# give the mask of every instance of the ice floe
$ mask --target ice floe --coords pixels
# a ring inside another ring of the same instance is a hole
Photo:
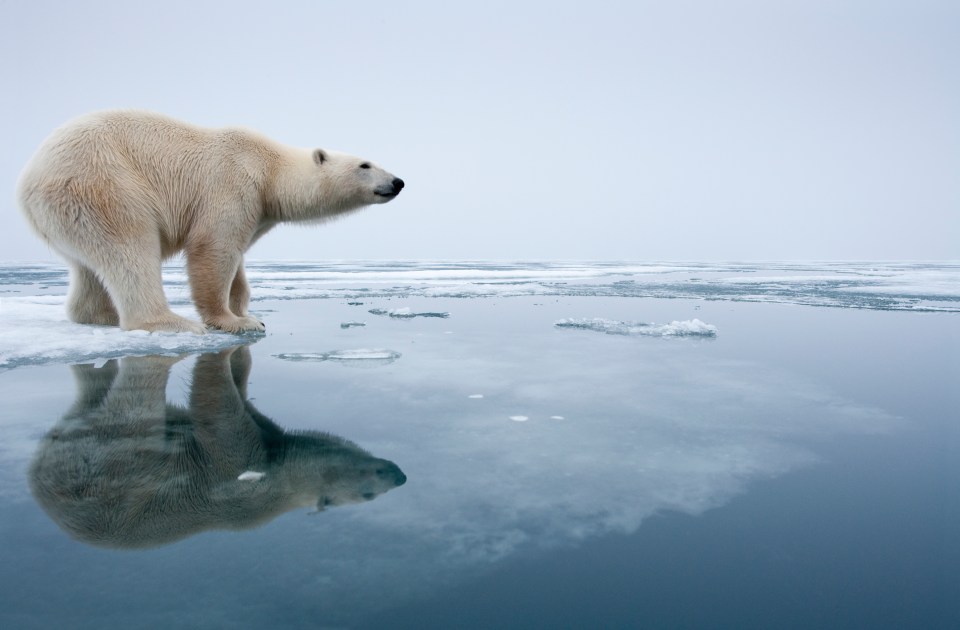
[[[387,349],[371,349],[362,348],[358,349],[334,350],[326,352],[302,353],[283,353],[272,355],[278,358],[289,361],[306,361],[319,362],[328,361],[353,365],[380,365],[392,363],[402,356],[399,352]]]
[[[59,362],[74,363],[100,360],[128,355],[171,354],[215,350],[249,342],[249,337],[217,332],[205,334],[134,331],[124,331],[116,327],[74,324],[68,320],[65,310],[65,296],[38,295],[25,297],[0,297],[0,371],[19,366]],[[197,315],[192,309],[176,308],[178,314],[196,319]]]
[[[717,333],[717,326],[705,323],[698,319],[679,321],[673,321],[667,324],[662,324],[618,321],[600,318],[589,318],[573,319],[561,319],[554,323],[556,327],[589,330],[610,334],[634,336],[671,337],[715,337]]]
[[[347,329],[357,327],[362,327],[366,326],[366,322],[353,321],[348,322],[344,322],[340,324],[340,328]]]

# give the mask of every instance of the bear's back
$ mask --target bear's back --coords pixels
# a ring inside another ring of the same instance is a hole
[[[18,187],[20,206],[37,231],[45,238],[57,240],[74,232],[70,217],[83,215],[87,223],[102,232],[126,233],[136,229],[159,229],[166,252],[179,250],[185,235],[183,227],[189,223],[195,208],[243,191],[244,187],[259,186],[268,170],[266,160],[275,159],[263,148],[266,142],[254,134],[241,130],[201,128],[153,113],[131,110],[115,110],[92,113],[72,120],[54,132],[41,146],[23,172]]]
[[[25,174],[37,176],[55,174],[60,177],[101,176],[103,168],[112,171],[131,169],[143,172],[152,168],[158,169],[189,156],[200,154],[212,136],[212,132],[152,113],[129,110],[119,110],[93,113],[74,119],[55,131],[41,146]]]

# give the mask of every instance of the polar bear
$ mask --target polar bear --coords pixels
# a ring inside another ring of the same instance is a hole
[[[188,407],[169,404],[166,393],[171,366],[183,357],[152,356],[115,359],[98,368],[91,365],[71,365],[77,387],[76,402],[40,442],[31,464],[29,480],[34,497],[55,522],[75,538],[95,545],[116,548],[142,548],[170,543],[210,529],[240,530],[259,526],[286,512],[305,507],[318,511],[341,505],[367,502],[406,483],[407,477],[395,463],[374,456],[344,438],[317,431],[286,431],[258,410],[247,397],[247,385],[252,364],[248,346],[200,355],[194,367]]]
[[[26,166],[17,187],[19,205],[36,232],[71,265],[71,283],[67,305],[70,318],[77,323],[117,325],[126,330],[205,332],[206,327],[171,312],[162,289],[161,260],[184,251],[192,296],[204,325],[229,332],[264,331],[264,324],[247,313],[250,294],[243,267],[243,255],[250,246],[278,223],[321,221],[370,205],[392,201],[404,187],[404,182],[368,160],[324,149],[302,149],[285,146],[246,129],[202,129],[155,113],[128,110],[97,112],[71,121],[50,135]]]

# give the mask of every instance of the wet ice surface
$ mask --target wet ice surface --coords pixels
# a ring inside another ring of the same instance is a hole
[[[0,371],[18,366],[54,362],[75,362],[117,357],[129,354],[147,354],[158,353],[179,354],[187,352],[225,348],[243,342],[244,336],[217,332],[200,335],[189,333],[178,333],[135,331],[122,331],[115,327],[80,325],[68,321],[65,311],[65,296],[37,295],[12,298],[0,298]],[[192,308],[179,306],[173,309],[179,314],[197,320],[198,316]]]
[[[252,339],[246,364],[222,348],[237,342],[216,334],[171,341],[68,323],[62,312],[66,275],[55,267],[1,268],[0,323],[19,328],[21,341],[0,335],[0,398],[0,546],[0,626],[5,627],[564,627],[954,627],[960,562],[960,505],[953,499],[960,476],[960,447],[954,421],[958,404],[957,267],[948,265],[626,265],[320,264],[252,265],[254,311],[266,319],[268,334]],[[104,461],[103,501],[115,511],[160,505],[148,521],[106,531],[82,511],[101,498],[83,474]],[[166,284],[176,309],[190,313],[181,269],[170,268]],[[815,304],[845,308],[800,307],[831,280],[851,283]],[[366,316],[369,309],[449,314],[448,318]],[[383,486],[383,465],[366,466],[371,457],[395,463],[403,473]],[[105,332],[105,343],[74,337],[91,328]],[[300,442],[312,436],[319,446],[308,459]],[[697,330],[698,334],[666,334],[666,325]],[[869,286],[865,303],[849,297]],[[136,531],[141,547],[131,551],[129,537]],[[341,327],[365,316],[366,327]]]

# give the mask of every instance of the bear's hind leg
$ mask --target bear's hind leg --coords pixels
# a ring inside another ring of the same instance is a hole
[[[73,322],[84,324],[94,324],[110,326],[118,326],[121,320],[106,288],[93,271],[76,261],[70,261],[71,271],[70,287],[67,303],[68,315]]]
[[[125,330],[134,330],[205,333],[206,329],[202,324],[177,315],[170,310],[163,290],[161,270],[161,255],[159,243],[139,243],[114,249],[110,253],[110,260],[104,260],[99,268],[104,283],[119,313],[120,327]]]

